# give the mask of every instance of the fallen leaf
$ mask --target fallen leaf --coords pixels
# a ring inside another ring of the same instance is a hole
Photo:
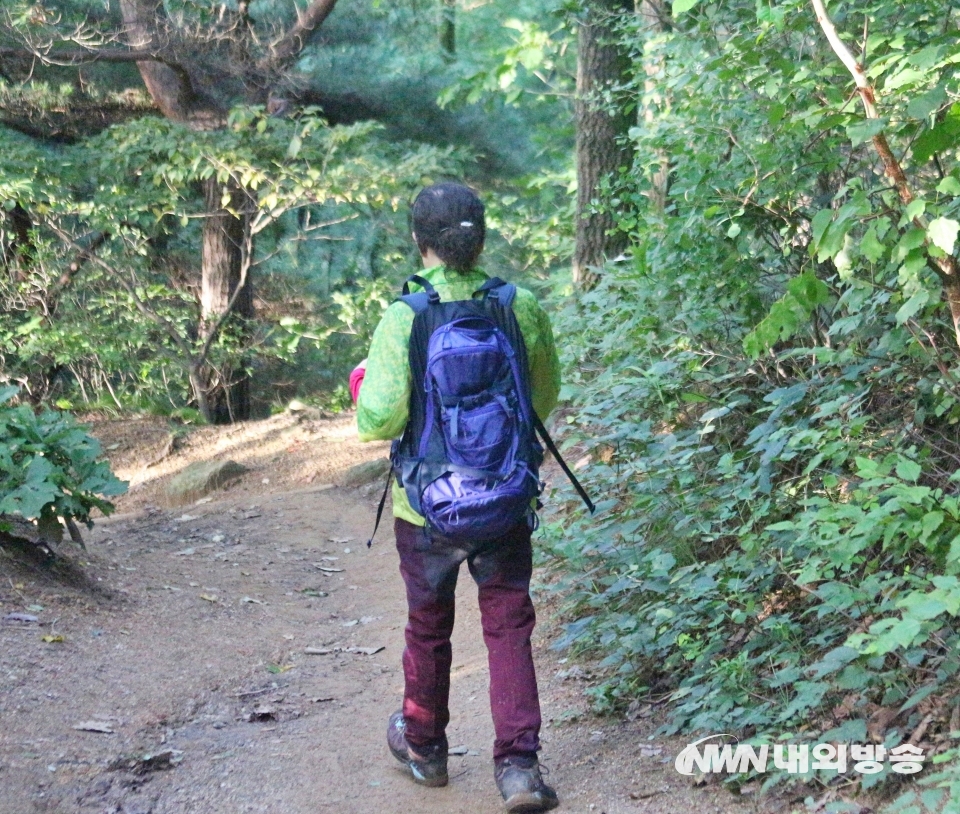
[[[350,542],[356,538],[348,537],[329,537],[328,540],[336,544],[342,544]]]
[[[308,655],[326,655],[330,654],[334,652],[334,650],[328,648],[316,647],[311,647],[304,648],[304,653]]]
[[[114,734],[114,728],[107,722],[91,720],[79,723],[73,726],[75,730],[92,732],[104,734]]]
[[[195,554],[195,548],[190,547],[175,553],[174,556],[189,556]]]
[[[189,514],[185,514],[178,518],[176,522],[186,522],[198,519],[198,518]]]
[[[49,643],[62,643],[66,641],[64,636],[60,634],[48,634],[41,637],[42,641]]]
[[[359,620],[352,620],[341,624],[342,627],[349,627],[356,626],[359,622]]]
[[[448,749],[448,755],[455,756],[460,756],[467,755],[469,751],[468,746],[456,746]]]
[[[263,601],[248,596],[244,596],[241,600],[241,603],[265,604]]]
[[[314,703],[321,703],[336,700],[332,697],[316,697],[309,700]]]
[[[318,568],[321,572],[328,573],[337,573],[345,571],[341,568],[332,567],[323,565],[319,563],[314,563],[314,566]]]
[[[209,503],[213,501],[213,497],[208,496],[199,499],[195,501],[194,505],[201,505]]]
[[[294,668],[292,667],[296,666],[292,664],[285,665],[269,664],[266,667],[267,671],[274,674],[279,674],[287,671]]]
[[[198,597],[203,600],[214,603],[215,603],[219,600],[216,595],[202,594]]]

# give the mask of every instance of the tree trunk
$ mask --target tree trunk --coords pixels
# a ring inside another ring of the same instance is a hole
[[[663,67],[662,58],[653,58],[645,53],[644,66],[646,77],[644,84],[644,99],[641,120],[648,127],[653,125],[662,106],[662,97],[657,88],[657,78]],[[655,156],[655,162],[650,175],[651,187],[649,197],[654,208],[661,216],[666,208],[668,198],[670,166],[669,156],[664,149],[657,149]],[[648,38],[664,32],[666,28],[665,20],[669,13],[664,8],[664,0],[642,0],[638,5],[638,12],[642,18],[648,33]]]
[[[30,214],[17,202],[14,207],[6,211],[5,218],[9,228],[9,234],[4,242],[3,262],[4,266],[12,268],[12,279],[16,282],[21,282],[26,279],[26,268],[30,263],[34,250],[31,232],[33,225]]]
[[[236,186],[224,185],[212,178],[204,182],[205,218],[203,227],[201,265],[202,270],[200,340],[211,345],[230,317],[239,316],[241,336],[245,330],[245,321],[253,316],[252,282],[244,270],[250,268],[250,257],[244,254],[245,241],[250,254],[252,241],[247,240],[245,215],[250,199],[247,193]],[[156,58],[136,61],[147,91],[164,116],[197,129],[215,129],[225,127],[227,110],[213,100],[212,88],[196,86],[190,72],[179,63]],[[189,362],[188,375],[200,412],[208,422],[223,423],[248,419],[250,415],[250,379],[243,359],[232,365],[216,369],[207,362],[209,348],[206,344],[204,351]],[[131,48],[146,52],[164,49],[173,26],[167,15],[163,0],[119,0],[124,24],[124,39]],[[269,56],[259,63],[258,69],[267,74],[282,72],[292,64],[335,7],[337,0],[311,0],[303,10],[298,10],[297,21],[274,45]],[[238,8],[242,23],[247,26],[248,2],[241,2]],[[228,207],[222,206],[225,192],[229,197]]]
[[[614,218],[610,212],[591,213],[590,209],[603,179],[612,179],[621,168],[630,164],[631,150],[625,139],[634,120],[616,104],[610,111],[602,96],[629,77],[629,57],[618,44],[614,26],[616,15],[633,11],[633,3],[622,0],[593,0],[588,7],[586,17],[581,22],[578,34],[577,92],[575,105],[578,196],[576,220],[576,242],[573,270],[574,283],[587,290],[597,281],[597,270],[605,260],[623,252],[627,245],[626,235],[613,232]]]
[[[442,53],[446,60],[451,61],[455,59],[456,47],[455,10],[456,0],[440,0],[440,13],[439,40]]]
[[[236,187],[229,188],[229,210],[222,205],[225,186],[212,177],[203,183],[206,215],[202,234],[201,338],[205,339],[220,326],[221,318],[230,308],[230,302],[241,283],[244,260],[245,225],[243,217],[233,213],[246,210],[246,195]],[[240,365],[213,370],[208,364],[201,374],[206,399],[198,399],[200,410],[206,420],[219,424],[250,419],[250,378],[241,360]],[[253,317],[253,286],[248,274],[233,305],[232,313],[243,320]]]

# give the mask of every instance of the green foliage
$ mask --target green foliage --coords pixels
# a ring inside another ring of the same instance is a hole
[[[650,113],[632,131],[636,163],[613,188],[609,204],[632,237],[632,260],[607,266],[597,287],[565,310],[556,327],[565,351],[566,442],[590,461],[581,473],[600,502],[596,518],[583,517],[567,485],[556,486],[565,506],[545,524],[545,544],[571,619],[559,645],[598,658],[602,673],[590,692],[599,710],[623,709],[637,697],[670,698],[668,731],[732,732],[761,739],[864,741],[870,717],[883,707],[898,715],[883,737],[893,745],[905,739],[929,712],[928,743],[945,736],[960,672],[960,475],[958,343],[944,303],[935,263],[956,250],[960,187],[957,145],[947,133],[960,86],[956,11],[939,2],[831,4],[836,24],[853,38],[868,16],[868,72],[876,87],[882,120],[867,122],[851,97],[852,80],[820,34],[808,2],[674,4],[675,29],[655,34],[631,19],[623,30],[636,59],[630,92]],[[871,140],[882,129],[903,166],[915,199],[908,207],[883,175]],[[668,202],[662,214],[648,206],[651,178],[665,151],[672,164]],[[947,752],[943,782],[956,782],[955,756]]]
[[[17,393],[18,387],[0,387],[0,514],[16,515],[47,525],[58,518],[79,520],[92,526],[90,512],[94,508],[109,516],[114,506],[104,498],[124,494],[127,484],[115,478],[107,462],[101,461],[101,446],[68,414],[47,410],[36,413],[28,406],[11,407],[8,403]]]
[[[310,110],[294,120],[270,118],[259,108],[237,108],[227,131],[198,132],[169,120],[150,118],[119,125],[56,155],[64,171],[58,179],[40,170],[51,161],[48,151],[1,130],[0,146],[9,148],[9,171],[0,176],[0,196],[11,206],[18,200],[29,201],[34,228],[30,255],[18,257],[17,273],[0,278],[0,356],[9,375],[24,382],[35,398],[62,391],[71,377],[79,386],[83,402],[91,405],[90,391],[102,393],[119,409],[148,403],[151,409],[179,409],[191,399],[186,373],[204,341],[199,332],[198,269],[194,253],[199,241],[199,225],[207,213],[197,184],[212,176],[248,191],[248,228],[260,251],[247,247],[250,275],[279,266],[288,283],[272,287],[278,296],[305,295],[289,261],[308,240],[352,240],[341,225],[362,216],[369,226],[382,213],[396,222],[401,204],[425,181],[456,168],[460,159],[453,150],[384,141],[374,124],[330,128]],[[228,322],[211,349],[210,362],[216,367],[246,355],[248,364],[268,365],[297,351],[267,318],[250,327]],[[326,275],[326,296],[376,273],[377,269],[357,267]],[[65,277],[63,271],[98,234],[102,236],[95,258],[85,258],[75,275]],[[397,254],[395,243],[381,247],[390,257]]]

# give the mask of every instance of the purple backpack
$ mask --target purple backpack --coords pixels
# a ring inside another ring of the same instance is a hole
[[[393,473],[404,488],[412,509],[425,517],[428,533],[453,543],[484,543],[500,538],[522,521],[536,528],[535,505],[543,487],[538,475],[544,454],[535,432],[539,432],[593,512],[593,505],[563,461],[533,410],[525,344],[512,308],[516,287],[497,278],[490,279],[468,300],[443,302],[429,282],[414,274],[404,286],[402,300],[416,313],[408,346],[412,383],[408,422],[403,434],[392,449]],[[420,284],[424,292],[409,294],[409,282]],[[382,512],[382,499],[376,521]]]

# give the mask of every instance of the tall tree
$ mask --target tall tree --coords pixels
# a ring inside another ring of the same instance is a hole
[[[630,58],[617,36],[616,23],[621,15],[634,12],[633,0],[588,0],[578,27],[578,58],[575,115],[577,131],[576,144],[578,189],[576,223],[576,241],[573,269],[574,282],[585,289],[591,287],[597,279],[596,271],[605,260],[621,253],[627,246],[626,236],[614,231],[614,216],[607,210],[594,208],[601,181],[611,178],[630,161],[631,151],[626,141],[627,133],[636,120],[621,104],[611,103],[610,94],[629,79]]]
[[[658,87],[657,79],[663,69],[663,61],[662,57],[651,54],[650,42],[668,29],[669,10],[664,0],[640,0],[637,10],[647,34],[647,44],[644,49],[644,71],[646,75],[644,83],[644,103],[641,110],[640,119],[648,127],[653,125],[662,104],[662,93]],[[669,188],[670,161],[667,152],[661,148],[656,151],[654,165],[650,174],[650,200],[656,210],[662,214],[666,207]]]
[[[440,16],[439,37],[440,47],[445,59],[452,61],[456,54],[456,0],[440,0]]]
[[[293,84],[291,74],[298,56],[336,6],[336,0],[311,0],[286,30],[259,29],[250,17],[247,3],[240,3],[234,12],[225,7],[197,11],[204,19],[171,19],[162,0],[119,0],[120,24],[112,30],[82,20],[73,30],[61,30],[59,42],[47,34],[25,42],[23,47],[1,49],[0,58],[33,57],[47,64],[79,66],[92,62],[135,62],[148,95],[163,116],[199,131],[225,128],[230,107],[238,103],[264,104],[270,112],[282,115],[288,107],[284,97]],[[245,213],[253,191],[245,188],[241,178],[212,177],[202,183],[206,203],[201,254],[201,335],[210,344],[232,315],[243,319],[253,316],[252,281],[249,274],[253,244]],[[199,410],[208,421],[222,423],[250,418],[249,381],[244,367],[214,370],[201,359],[201,369],[191,371],[191,381]]]

